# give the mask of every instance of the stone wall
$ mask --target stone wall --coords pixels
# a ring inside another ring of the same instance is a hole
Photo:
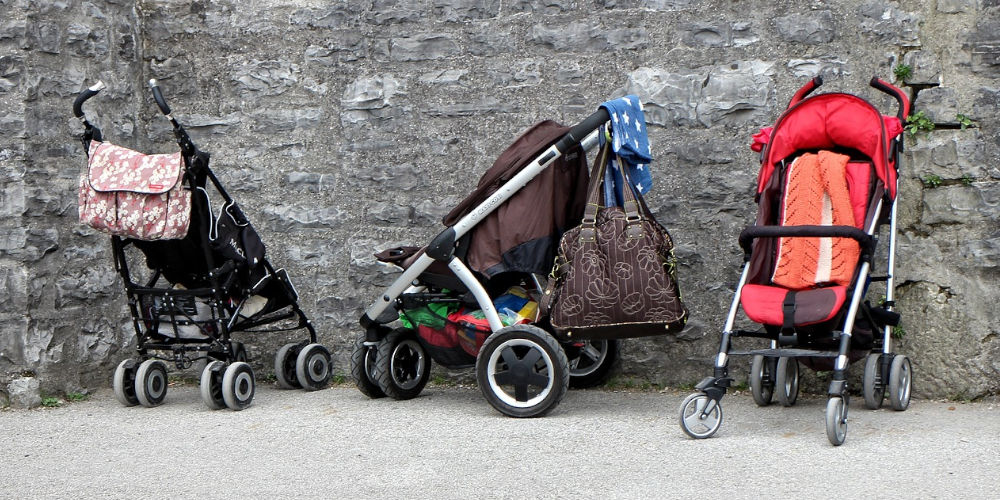
[[[84,159],[70,107],[75,94],[99,78],[109,85],[86,109],[113,142],[151,151],[172,151],[170,128],[156,111],[144,82],[155,77],[197,144],[213,154],[213,168],[261,231],[274,264],[287,266],[342,374],[361,311],[394,277],[373,260],[371,252],[401,243],[422,244],[441,229],[439,218],[467,193],[499,152],[530,124],[549,117],[572,125],[609,98],[635,92],[645,101],[655,157],[655,184],[648,202],[679,244],[681,286],[693,317],[689,327],[676,337],[628,341],[623,374],[669,385],[689,384],[707,375],[742,260],[735,236],[752,219],[756,158],[747,146],[751,134],[777,117],[794,91],[812,75],[824,75],[824,90],[859,93],[891,112],[894,103],[866,86],[873,74],[892,81],[894,67],[907,63],[913,70],[902,83],[937,129],[908,138],[901,185],[898,300],[904,319],[900,351],[913,357],[916,395],[927,397],[978,397],[1000,389],[1000,327],[996,326],[1000,256],[1000,138],[997,131],[1000,65],[1000,5],[994,0],[789,2],[664,0],[348,0],[333,2],[315,0],[0,0],[0,402],[107,386],[110,372],[134,345],[121,285],[112,267],[108,238],[76,224],[75,182]],[[267,373],[280,336],[246,337],[261,373]],[[972,127],[960,128],[959,113],[972,120]]]

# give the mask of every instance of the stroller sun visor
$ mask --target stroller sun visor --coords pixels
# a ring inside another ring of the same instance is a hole
[[[888,188],[890,197],[895,198],[896,172],[890,165],[887,155],[887,140],[902,133],[902,126],[898,118],[883,115],[867,101],[849,94],[832,93],[819,95],[807,99],[791,109],[779,119],[771,133],[758,181],[758,193],[763,191],[774,169],[774,165],[799,150],[818,150],[839,148],[852,148],[869,157],[873,162],[877,176]]]

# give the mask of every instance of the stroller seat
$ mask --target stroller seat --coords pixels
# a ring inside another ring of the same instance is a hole
[[[748,317],[754,322],[774,326],[804,326],[824,322],[834,318],[845,302],[858,262],[859,245],[849,238],[814,237],[810,238],[780,238],[769,278],[763,283],[748,283],[741,291],[741,302]],[[782,226],[815,224],[822,225],[849,225],[863,230],[870,198],[872,179],[872,162],[866,159],[853,160],[847,155],[822,150],[815,154],[802,154],[791,163],[782,185],[778,219]]]

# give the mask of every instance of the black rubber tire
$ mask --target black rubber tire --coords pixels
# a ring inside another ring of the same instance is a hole
[[[209,409],[216,410],[227,407],[222,391],[222,381],[226,363],[216,360],[208,363],[203,370],[201,375],[199,388],[201,397],[203,401]]]
[[[570,362],[570,372],[569,387],[577,389],[594,387],[605,383],[610,377],[613,370],[621,360],[621,340],[607,340],[586,341],[586,345],[580,349],[580,355]]]
[[[522,324],[509,326],[495,332],[486,339],[477,357],[476,368],[477,382],[487,401],[498,411],[508,416],[522,418],[543,416],[553,410],[567,393],[570,378],[568,361],[562,348],[551,334],[535,326]],[[513,387],[513,395],[507,391],[506,386]],[[536,388],[535,395],[531,394],[532,388]]]
[[[789,407],[794,405],[797,399],[799,392],[799,376],[800,370],[797,359],[793,357],[780,357],[776,365],[775,390],[777,394],[778,400],[784,407]]]
[[[835,446],[839,446],[843,444],[846,438],[847,432],[847,422],[848,404],[846,398],[839,396],[833,396],[828,399],[825,415],[827,437],[831,444]]]
[[[137,369],[134,386],[135,388],[135,393],[139,403],[146,407],[152,407],[159,406],[164,400],[167,392],[168,382],[166,364],[159,360],[149,359],[142,362]]]
[[[113,389],[117,400],[124,406],[129,407],[138,405],[139,401],[136,395],[135,388],[135,383],[136,371],[139,363],[133,359],[126,359],[119,363],[113,375]]]
[[[753,399],[756,405],[762,407],[768,406],[772,400],[774,392],[774,376],[772,368],[772,358],[767,358],[762,355],[753,355],[749,377],[749,383]]]
[[[406,329],[398,329],[391,332],[379,343],[375,361],[375,379],[379,388],[385,395],[397,400],[406,400],[414,398],[419,395],[428,382],[432,363],[431,358],[413,331]]]
[[[235,362],[226,367],[223,375],[222,384],[222,392],[224,401],[227,407],[235,411],[239,411],[249,407],[252,402],[255,392],[255,381],[252,369],[248,363],[242,362]]]
[[[296,365],[297,357],[302,346],[302,343],[289,343],[282,346],[275,354],[274,367],[275,378],[279,387],[283,389],[296,389],[301,388],[296,372]]]
[[[317,343],[304,346],[296,358],[296,377],[302,388],[308,391],[320,390],[327,387],[332,376],[332,368],[331,355],[326,347]]]
[[[363,394],[372,399],[384,398],[386,395],[379,386],[376,380],[375,367],[378,351],[378,346],[365,346],[364,344],[366,337],[365,333],[361,333],[356,338],[353,347],[350,362],[351,375],[359,391]]]
[[[897,354],[893,358],[890,366],[889,381],[888,385],[890,394],[890,403],[892,408],[897,411],[904,411],[909,407],[912,385],[912,366],[910,361],[906,356]]]
[[[882,407],[884,401],[886,384],[881,374],[881,353],[869,353],[866,358],[862,382],[865,407],[871,410],[876,410]]]

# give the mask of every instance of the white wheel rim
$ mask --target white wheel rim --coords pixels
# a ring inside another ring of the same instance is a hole
[[[408,339],[401,342],[393,349],[390,360],[390,373],[394,383],[401,389],[406,390],[412,389],[418,385],[426,368],[426,361],[423,350],[417,341]],[[413,373],[409,375],[410,366],[404,366],[402,362],[406,361],[410,362],[413,359],[401,359],[404,357],[416,356],[416,366]]]
[[[682,417],[683,424],[686,430],[698,437],[706,437],[712,435],[717,430],[721,423],[721,406],[717,404],[706,414],[703,415],[705,409],[712,401],[707,395],[699,395],[689,399],[684,406]]]
[[[603,363],[607,357],[609,348],[609,341],[605,340],[596,340],[594,341],[585,341],[585,345],[581,348],[579,356],[570,362],[570,375],[576,377],[586,376],[595,372]],[[585,357],[589,364],[585,364],[584,368],[579,368],[579,364]],[[603,348],[595,347],[595,344],[599,345],[603,344]]]
[[[319,352],[315,352],[310,354],[306,367],[310,376],[311,376],[312,380],[317,381],[324,379],[326,377],[329,370],[329,364],[323,354]]]
[[[487,380],[494,395],[504,403],[510,406],[518,408],[529,408],[542,402],[552,391],[555,383],[553,372],[554,363],[548,353],[536,343],[527,339],[511,339],[502,343],[493,350],[489,358],[487,368]],[[538,361],[544,364],[542,368],[546,371],[547,384],[538,394],[524,401],[519,401],[508,393],[496,379],[497,375],[504,372],[498,371],[498,365],[502,357],[503,352],[514,347],[527,347],[540,353],[540,357],[532,368],[532,373],[539,373]]]

